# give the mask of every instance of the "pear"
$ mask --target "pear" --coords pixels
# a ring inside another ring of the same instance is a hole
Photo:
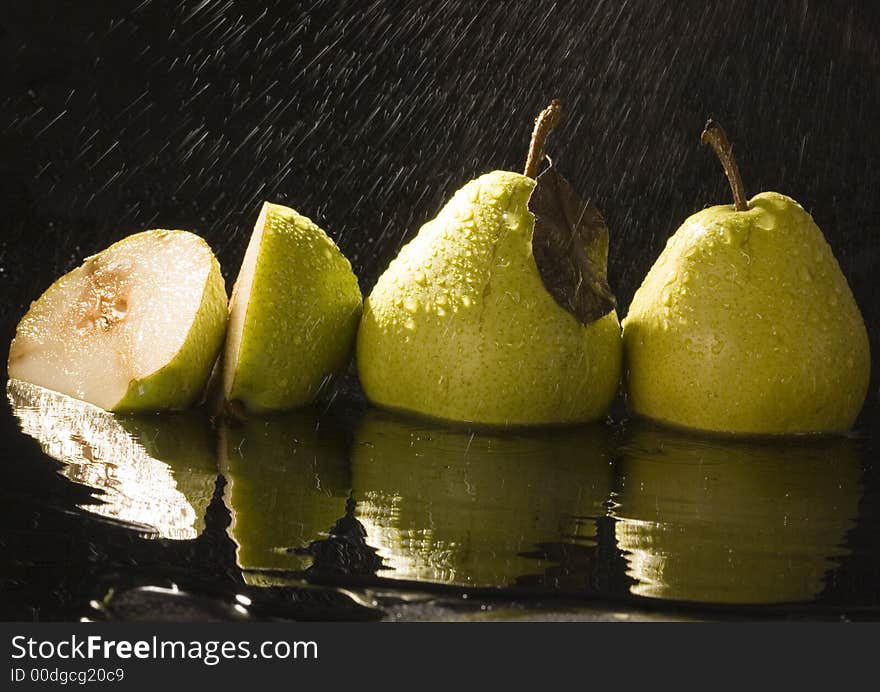
[[[812,600],[823,591],[826,575],[847,554],[846,535],[856,524],[863,487],[858,444],[845,437],[797,440],[757,440],[738,438],[698,437],[641,422],[631,425],[621,447],[614,510],[616,538],[629,564],[628,574],[636,580],[631,592],[644,597],[715,603],[776,603]]]
[[[31,307],[18,326],[9,351],[8,371],[9,377],[26,381],[88,402],[110,411],[138,411],[187,407],[200,397],[223,342],[226,324],[226,293],[218,262],[206,243],[193,233],[177,230],[153,230],[131,235],[88,259],[80,266],[57,280]]]
[[[379,575],[397,579],[486,587],[511,586],[526,578],[552,573],[557,566],[543,551],[544,546],[566,545],[563,555],[595,550],[597,543],[597,518],[606,514],[603,504],[610,495],[613,473],[608,428],[600,423],[557,430],[527,430],[497,434],[491,431],[465,431],[396,416],[373,409],[366,414],[356,435],[352,453],[353,496],[357,503],[356,515],[366,530],[366,542],[377,548],[386,568]]]
[[[542,272],[535,260],[539,250],[537,222],[551,226],[530,211],[530,198],[553,199],[558,179],[551,168],[542,194],[542,179],[507,171],[493,171],[467,183],[395,258],[377,282],[366,302],[357,342],[357,369],[367,398],[382,406],[443,419],[494,425],[522,425],[584,422],[603,417],[617,391],[622,358],[619,322],[611,300],[581,320],[549,288],[560,272]],[[607,228],[592,258],[567,227],[562,234],[560,255],[566,259],[585,257],[594,263],[598,281],[586,280],[580,272],[572,273],[571,291],[585,290],[605,294],[604,276],[607,259]],[[566,224],[601,217],[588,205],[571,206],[557,216]],[[543,145],[539,134],[544,121],[539,117],[529,154],[531,163],[543,157],[534,153]],[[559,117],[557,102],[543,113]],[[536,164],[530,163],[526,172],[532,175]]]
[[[851,428],[863,404],[869,381],[870,357],[867,333],[860,311],[828,243],[810,215],[794,200],[776,192],[762,192],[747,202],[727,138],[717,124],[710,120],[703,137],[718,150],[735,194],[736,204],[710,207],[692,216],[676,231],[636,292],[623,325],[628,408],[638,415],[682,427],[727,433],[764,434],[836,432]]]
[[[325,537],[338,519],[344,515],[350,486],[348,448],[343,431],[328,417],[319,418],[310,412],[293,411],[277,416],[224,423],[221,429],[219,454],[221,470],[226,480],[224,499],[231,515],[229,533],[237,546],[237,561],[248,583],[262,585],[283,584],[284,580],[273,574],[273,570],[302,571],[310,565],[311,559],[306,551],[311,542]]]
[[[212,432],[207,419],[195,411],[177,412],[147,416],[118,416],[90,404],[29,383],[13,379],[7,383],[7,397],[23,431],[38,441],[45,453],[63,464],[61,472],[65,477],[100,491],[96,503],[83,506],[86,511],[135,526],[149,536],[179,540],[196,538],[205,528],[204,521],[218,475]]]
[[[264,203],[255,227],[231,296],[229,326],[223,364],[223,384],[226,400],[238,403],[255,412],[289,409],[310,404],[326,381],[345,367],[351,352],[362,308],[362,297],[350,264],[327,234],[309,219],[284,206]]]

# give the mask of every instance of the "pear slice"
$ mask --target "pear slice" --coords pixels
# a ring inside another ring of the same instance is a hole
[[[75,397],[111,411],[136,411],[186,407],[200,397],[222,344],[226,321],[226,292],[218,262],[204,240],[185,230],[151,230],[129,236],[88,259],[79,267],[59,278],[31,307],[18,326],[9,354],[8,376]]]
[[[362,308],[362,295],[350,264],[329,236],[309,219],[284,206],[265,202],[255,226],[231,298],[229,326],[224,358],[223,381],[226,400],[238,402],[255,412],[290,409],[310,403],[328,379],[345,367],[351,352]]]

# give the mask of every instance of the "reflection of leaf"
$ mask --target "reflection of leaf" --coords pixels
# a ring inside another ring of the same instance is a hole
[[[585,325],[602,317],[616,307],[616,300],[607,282],[607,263],[609,236],[607,227],[599,211],[591,201],[583,202],[563,177],[552,166],[537,177],[537,184],[529,202],[529,208],[535,217],[533,252],[544,286],[560,306],[567,310]]]

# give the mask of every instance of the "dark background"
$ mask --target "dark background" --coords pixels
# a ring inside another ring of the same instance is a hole
[[[734,142],[749,195],[770,188],[793,196],[810,211],[830,242],[865,316],[875,355],[878,351],[879,284],[872,272],[880,241],[880,20],[872,2],[499,2],[243,2],[239,1],[107,3],[37,0],[2,3],[0,20],[0,207],[4,211],[0,244],[1,337],[7,342],[27,305],[59,275],[121,236],[150,227],[179,227],[197,231],[216,249],[230,288],[263,199],[290,204],[325,228],[352,261],[365,293],[400,247],[468,179],[496,168],[521,169],[534,114],[555,95],[563,100],[568,115],[549,145],[555,161],[583,196],[595,198],[612,228],[610,279],[624,309],[667,238],[691,212],[731,199],[720,165],[697,138],[707,115],[721,119]]]

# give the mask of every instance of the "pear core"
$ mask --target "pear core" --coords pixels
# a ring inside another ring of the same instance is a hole
[[[767,191],[752,198],[747,211],[736,212],[732,205],[710,207],[688,218],[670,239],[633,298],[623,328],[628,408],[638,415],[678,426],[724,433],[766,434],[837,432],[851,428],[865,399],[870,371],[868,335],[859,309],[828,243],[811,217],[794,199]]]
[[[521,425],[581,422],[602,418],[616,393],[622,361],[620,329],[616,313],[610,313],[586,326],[557,304],[542,283],[531,249],[534,219],[527,206],[536,181],[514,172],[496,171],[473,180],[460,189],[435,218],[424,225],[387,268],[367,300],[358,336],[357,357],[359,377],[369,399],[377,404],[437,418],[493,425]]]

